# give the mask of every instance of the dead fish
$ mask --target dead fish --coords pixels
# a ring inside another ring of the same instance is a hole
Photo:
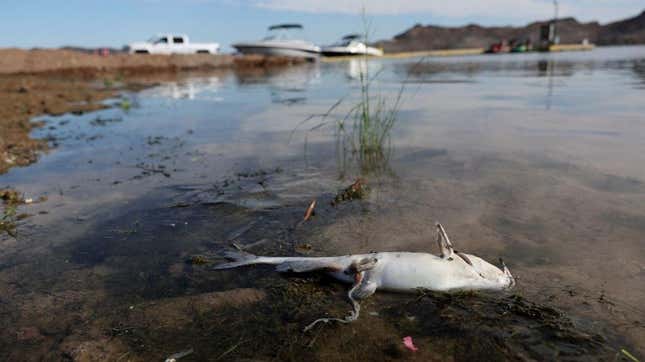
[[[455,251],[442,225],[437,223],[437,242],[441,251],[440,256],[428,253],[410,252],[379,252],[329,257],[278,257],[258,256],[243,252],[228,252],[225,256],[234,261],[215,266],[214,269],[226,269],[255,264],[268,264],[275,265],[278,272],[312,272],[317,271],[326,272],[338,280],[353,284],[348,295],[354,306],[354,310],[346,319],[328,318],[319,319],[304,329],[309,329],[318,322],[327,322],[331,320],[343,322],[350,322],[358,318],[360,307],[356,301],[370,296],[378,290],[416,293],[421,289],[436,291],[493,290],[503,290],[512,288],[515,284],[515,279],[501,259],[501,269],[474,255]]]

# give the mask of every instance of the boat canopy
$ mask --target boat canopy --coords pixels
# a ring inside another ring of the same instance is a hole
[[[303,26],[299,24],[291,23],[284,23],[286,24],[281,24],[273,25],[268,28],[269,31],[283,29],[303,29]]]
[[[359,34],[353,33],[355,34],[350,34],[346,35],[341,39],[343,40],[354,40],[361,39],[362,36]]]

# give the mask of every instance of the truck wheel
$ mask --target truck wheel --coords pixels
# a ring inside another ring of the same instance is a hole
[[[149,54],[149,51],[147,50],[135,50],[135,52],[133,53],[138,54]]]

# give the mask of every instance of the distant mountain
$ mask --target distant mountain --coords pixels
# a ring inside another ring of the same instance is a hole
[[[645,43],[645,10],[641,14],[635,17],[620,21],[608,24],[602,28],[603,30],[597,40],[597,44],[603,45],[618,44],[641,44]]]
[[[418,24],[390,40],[379,41],[374,43],[388,52],[415,51],[439,49],[484,48],[503,39],[508,40],[516,39],[521,40],[530,39],[534,44],[538,43],[541,26],[550,22],[548,21],[542,21],[529,24],[523,27],[485,27],[474,24],[467,25],[462,27],[445,27],[430,25],[425,26]],[[557,21],[557,32],[561,43],[579,43],[586,39],[590,42],[600,45],[645,44],[645,10],[639,16],[603,25],[596,22],[581,23],[573,18],[562,18]]]

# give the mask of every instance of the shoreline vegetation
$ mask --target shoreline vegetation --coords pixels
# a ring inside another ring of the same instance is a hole
[[[69,50],[51,49],[35,49],[31,50],[15,49],[0,49],[0,75],[76,75],[88,77],[116,73],[124,75],[197,70],[207,70],[280,66],[299,64],[306,61],[298,58],[257,56],[253,55],[237,56],[226,54],[156,55],[144,54],[146,55],[114,54],[104,56]]]

